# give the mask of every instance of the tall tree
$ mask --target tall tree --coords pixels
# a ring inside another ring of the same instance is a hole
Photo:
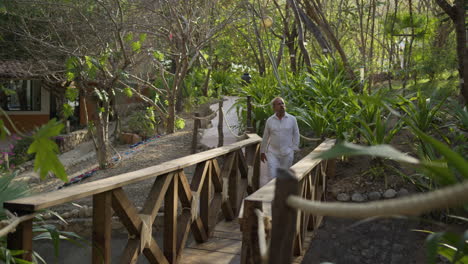
[[[455,0],[453,5],[449,4],[446,0],[436,0],[436,2],[439,6],[449,17],[453,22],[455,26],[457,44],[458,66],[459,75],[460,81],[460,90],[465,102],[468,106],[468,67],[466,66],[468,63],[468,58],[466,30],[466,5],[464,0]]]

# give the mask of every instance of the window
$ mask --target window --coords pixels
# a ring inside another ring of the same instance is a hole
[[[10,81],[1,83],[3,87],[9,90],[8,92],[0,92],[0,104],[4,110],[9,111],[41,111],[41,90],[40,83],[36,81],[28,80],[14,80]]]

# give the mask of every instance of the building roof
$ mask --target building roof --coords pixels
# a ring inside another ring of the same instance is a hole
[[[37,78],[46,74],[46,67],[41,63],[31,61],[9,60],[0,60],[0,79],[32,79]]]

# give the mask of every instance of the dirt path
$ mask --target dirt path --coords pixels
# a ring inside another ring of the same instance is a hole
[[[439,231],[439,227],[430,225],[421,218],[399,218],[369,219],[362,221],[329,217],[325,217],[323,224],[317,232],[306,254],[302,263],[313,264],[324,263],[347,264],[396,264],[427,263],[425,241],[427,235],[413,230],[424,230]],[[367,173],[372,162],[366,157],[354,157],[345,162],[337,162],[336,176],[328,181],[328,191],[326,200],[331,201],[336,201],[338,192],[352,194],[357,192],[361,193],[373,191],[381,192],[389,188],[399,189],[404,188],[408,189],[410,194],[417,191],[400,177],[387,173],[387,186],[383,177],[374,177]],[[444,263],[442,259],[437,263]]]

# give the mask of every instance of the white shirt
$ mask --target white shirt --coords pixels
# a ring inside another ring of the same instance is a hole
[[[293,151],[299,150],[299,131],[296,119],[295,117],[289,114],[285,113],[285,116],[280,120],[275,114],[268,118],[264,129],[263,138],[261,146],[261,153],[271,152],[276,155],[281,155],[281,156],[290,154]]]

